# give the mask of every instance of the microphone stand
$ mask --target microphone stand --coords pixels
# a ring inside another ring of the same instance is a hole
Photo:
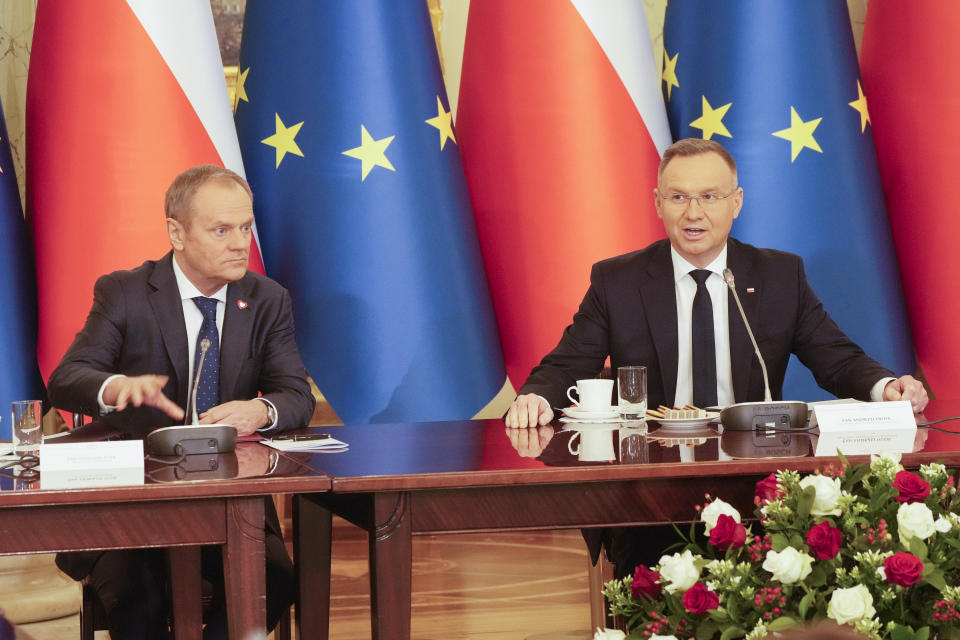
[[[201,353],[194,379],[188,394],[188,408],[192,417],[191,424],[195,425],[199,425],[199,419],[197,413],[197,399],[196,397],[199,384],[199,380],[207,351],[210,347],[211,343],[209,339],[203,338],[200,342],[199,346],[201,350]]]

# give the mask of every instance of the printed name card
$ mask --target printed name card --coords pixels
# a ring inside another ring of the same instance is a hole
[[[880,402],[822,405],[814,408],[820,431],[815,456],[835,456],[838,449],[846,455],[871,454],[885,452],[907,453],[912,451],[917,429],[916,423],[910,402],[906,401]]]
[[[107,486],[134,485],[144,484],[144,462],[143,441],[139,440],[124,441],[44,444],[40,446],[40,486],[45,489],[73,488]]]

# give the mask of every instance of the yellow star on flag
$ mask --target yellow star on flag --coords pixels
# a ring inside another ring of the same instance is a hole
[[[438,111],[437,116],[425,120],[425,122],[439,130],[440,138],[440,148],[443,150],[446,140],[449,139],[456,143],[452,126],[452,114],[444,109],[439,96],[437,98],[437,107]]]
[[[249,102],[249,100],[245,90],[245,82],[250,69],[249,67],[241,71],[238,66],[237,80],[235,85],[234,102],[233,107],[235,112],[240,100]]]
[[[362,178],[363,182],[375,165],[394,171],[395,169],[385,155],[386,150],[393,140],[395,136],[374,140],[361,123],[361,146],[346,150],[342,154],[361,160]]]
[[[861,133],[865,132],[865,128],[868,123],[870,123],[870,118],[867,104],[867,100],[863,92],[860,80],[858,79],[857,83],[858,93],[858,99],[847,104],[860,113],[861,127]]]
[[[295,138],[304,123],[303,121],[289,127],[285,126],[278,114],[275,114],[275,122],[276,132],[260,142],[276,148],[276,168],[279,168],[282,160],[287,153],[291,153],[303,157],[303,153],[297,144]]]
[[[703,130],[703,139],[710,140],[714,134],[722,135],[728,137],[732,136],[722,121],[723,118],[731,106],[732,103],[713,109],[705,97],[706,96],[702,96],[702,115],[698,118],[690,123],[691,127]]]
[[[822,153],[822,149],[813,136],[814,131],[822,120],[823,117],[804,122],[791,105],[791,126],[786,129],[775,132],[771,135],[787,140],[791,142],[791,162],[793,162],[803,148],[809,148],[818,152]]]
[[[678,78],[676,74],[676,69],[679,53],[678,51],[671,59],[664,48],[664,69],[662,73],[662,80],[666,82],[668,96],[668,100],[670,99],[673,85],[679,87]]]

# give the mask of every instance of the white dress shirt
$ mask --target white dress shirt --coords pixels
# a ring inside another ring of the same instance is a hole
[[[187,339],[188,355],[188,380],[192,382],[197,338],[203,321],[203,314],[192,298],[199,297],[206,297],[217,300],[216,315],[216,323],[218,334],[218,339],[222,339],[222,333],[227,295],[228,285],[224,285],[210,296],[205,296],[186,276],[178,263],[176,254],[171,261],[181,299]],[[123,377],[121,373],[109,377],[105,380],[98,393],[98,403],[102,412],[106,413],[116,410],[114,406],[105,405],[103,401],[103,393],[108,383],[115,378]],[[270,401],[263,398],[258,398],[273,408],[273,414],[276,415],[276,408]],[[276,419],[270,424],[263,429],[271,428],[276,425]],[[185,413],[190,414],[190,407],[185,407]],[[185,420],[189,420],[191,416],[187,415]]]

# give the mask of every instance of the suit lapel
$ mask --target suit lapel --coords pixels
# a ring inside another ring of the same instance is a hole
[[[748,400],[750,375],[754,358],[754,349],[731,291],[728,295],[728,317],[734,397],[736,402],[742,402]],[[755,332],[759,330],[758,304],[760,295],[763,293],[759,275],[753,272],[751,261],[737,242],[731,240],[728,244],[727,266],[733,273],[738,294],[746,315]]]
[[[186,402],[188,381],[187,340],[181,297],[172,268],[172,253],[168,253],[164,258],[159,261],[148,281],[152,290],[148,297],[153,312],[160,330],[164,346],[176,376],[177,402],[183,407]]]
[[[234,399],[234,392],[240,369],[245,360],[250,344],[255,313],[254,304],[249,295],[248,279],[246,277],[228,286],[223,328],[221,336],[219,385],[221,403]]]
[[[664,242],[651,258],[642,277],[639,290],[643,301],[651,339],[657,354],[662,378],[664,403],[672,406],[676,391],[678,347],[676,291],[669,243]]]

